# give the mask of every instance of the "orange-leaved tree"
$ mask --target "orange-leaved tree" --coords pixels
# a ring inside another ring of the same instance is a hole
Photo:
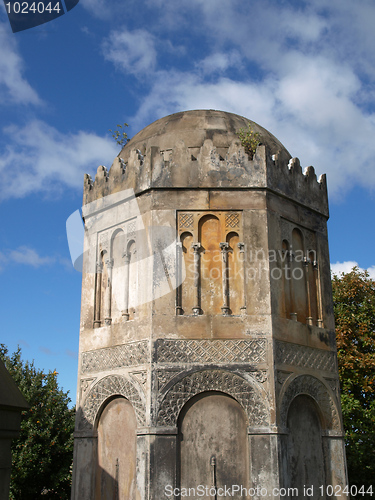
[[[371,279],[368,272],[355,267],[351,272],[333,276],[332,282],[339,370],[341,385],[341,401],[344,421],[349,483],[367,488],[374,483],[375,473],[375,324],[375,280]]]

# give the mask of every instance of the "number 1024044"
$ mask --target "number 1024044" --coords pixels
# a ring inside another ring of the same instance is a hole
[[[5,4],[8,14],[31,14],[41,14],[50,13],[48,14],[56,13],[60,13],[61,7],[61,2],[49,2],[46,6],[44,2],[31,2],[33,3],[25,2],[9,2]]]

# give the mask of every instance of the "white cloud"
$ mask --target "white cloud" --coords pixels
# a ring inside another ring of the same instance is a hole
[[[10,249],[0,252],[0,272],[5,270],[7,266],[20,264],[32,267],[37,269],[45,266],[58,265],[63,267],[69,271],[73,271],[73,266],[71,260],[68,259],[59,255],[51,256],[43,256],[38,253],[38,251],[31,247],[23,244],[16,249],[10,250]]]
[[[0,200],[12,197],[22,197],[34,192],[43,192],[47,194],[53,194],[59,192],[63,186],[82,189],[84,173],[94,173],[99,165],[106,161],[111,164],[119,149],[111,138],[100,137],[93,133],[82,131],[72,134],[63,134],[42,121],[34,120],[22,127],[10,126],[2,131],[9,137],[7,146],[0,153],[0,179],[1,185]]]
[[[142,100],[137,113],[129,120],[135,128],[141,128],[153,120],[166,114],[186,109],[214,108],[238,113],[251,119],[268,129],[283,143],[293,156],[298,156],[303,166],[314,165],[318,174],[327,173],[330,196],[338,198],[355,185],[375,189],[375,144],[373,140],[375,133],[375,114],[371,110],[375,105],[375,96],[370,93],[357,70],[359,66],[350,50],[350,43],[345,41],[348,58],[336,49],[336,42],[346,36],[354,46],[359,27],[351,27],[350,13],[359,21],[366,15],[375,21],[375,8],[360,8],[361,16],[355,11],[355,7],[344,0],[342,5],[336,2],[322,14],[322,8],[311,2],[297,10],[286,3],[276,5],[270,2],[244,4],[238,0],[229,3],[223,0],[192,0],[191,11],[199,9],[201,15],[194,18],[209,40],[192,68],[164,70],[162,59],[156,67],[146,57],[146,47],[141,57],[136,51],[134,66],[130,65],[132,49],[126,57],[126,50],[117,50],[124,56],[110,59],[129,72],[142,73],[143,81],[149,83],[149,92]],[[158,37],[147,38],[142,31],[143,47],[149,46],[151,51],[169,34],[158,30]],[[361,37],[361,54],[373,53],[371,43],[375,37],[366,27],[367,37]],[[189,9],[184,1],[181,8],[184,13]],[[173,8],[169,1],[163,9]],[[256,68],[257,77],[253,78],[252,69]],[[240,77],[232,68],[240,69]],[[344,25],[337,24],[337,15]]]
[[[13,262],[20,264],[25,264],[37,268],[46,265],[52,264],[56,259],[49,257],[42,257],[33,249],[26,246],[22,246],[17,249],[10,251],[8,255],[8,259]]]
[[[360,267],[356,261],[347,261],[343,262],[337,262],[334,264],[331,263],[331,273],[340,276],[342,272],[343,273],[348,273],[352,271],[353,267],[358,267],[360,271],[364,271],[364,269]],[[369,272],[370,278],[375,279],[375,265],[370,267],[366,270]]]
[[[134,20],[132,31],[116,28],[103,43],[103,55],[120,69],[142,79],[142,94],[148,85],[148,93],[140,97],[140,107],[130,121],[135,130],[166,114],[186,109],[211,108],[226,110],[246,116],[268,129],[283,143],[293,156],[298,156],[303,166],[314,165],[318,174],[327,173],[330,196],[338,198],[355,185],[375,190],[375,144],[373,140],[375,133],[375,29],[375,4],[367,0],[356,4],[350,0],[308,0],[297,7],[294,2],[274,2],[267,0],[260,2],[244,2],[240,0],[168,0],[140,0],[139,9],[145,8],[153,14],[153,22],[148,24],[149,31],[134,28],[142,26],[138,19]],[[98,11],[103,8],[102,0],[83,0],[85,6]],[[176,40],[181,50],[174,54],[165,47],[176,45]],[[181,43],[185,44],[186,54],[182,60]],[[116,9],[121,9],[121,3],[115,1]],[[128,7],[123,3],[124,16]]]
[[[0,104],[8,103],[9,101],[22,104],[37,104],[42,103],[36,92],[23,76],[24,66],[25,66],[18,52],[14,34],[12,34],[9,24],[0,21]]]
[[[238,68],[242,66],[241,54],[237,51],[232,51],[228,53],[222,52],[217,52],[208,56],[201,60],[196,64],[197,68],[202,70],[204,74],[220,73],[225,71],[232,67],[236,67]]]
[[[105,58],[115,64],[115,66],[125,72],[141,76],[146,73],[154,70],[157,55],[154,45],[154,38],[147,30],[140,30],[128,31],[124,30],[112,31],[108,37],[103,43],[103,53]]]

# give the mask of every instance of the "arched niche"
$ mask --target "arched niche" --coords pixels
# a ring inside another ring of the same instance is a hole
[[[249,424],[246,413],[240,404],[233,398],[226,394],[217,391],[203,392],[190,399],[181,410],[178,421],[178,481],[180,487],[195,488],[199,485],[215,486],[217,488],[223,488],[227,485],[235,484],[249,487],[249,457],[247,428]],[[201,498],[211,499],[211,496]]]
[[[291,314],[293,311],[292,299],[291,278],[291,270],[290,247],[289,243],[285,238],[282,242],[282,269],[283,291],[283,316],[288,319],[291,319]]]
[[[304,265],[305,254],[303,237],[302,232],[295,227],[292,232],[292,253],[293,257],[292,264],[292,281],[293,313],[297,315],[297,321],[304,323],[306,323],[306,319],[308,315],[307,300],[306,275]]]
[[[317,378],[310,375],[300,375],[288,380],[286,387],[283,388],[280,397],[281,401],[280,416],[280,423],[282,427],[287,427],[287,418],[289,407],[294,398],[300,395],[305,395],[312,398],[319,409],[321,416],[321,421],[322,429],[327,430],[332,430],[340,433],[342,429],[336,402],[333,394],[323,382]]]
[[[287,417],[287,426],[288,432],[286,450],[287,476],[287,488],[297,488],[299,493],[297,498],[306,498],[303,492],[305,487],[309,487],[312,494],[308,497],[314,500],[321,498],[319,487],[326,484],[325,471],[325,462],[322,433],[322,416],[319,407],[311,396],[301,394],[295,397],[289,406]]]
[[[226,241],[228,244],[228,262],[227,277],[228,283],[229,307],[232,314],[236,315],[240,314],[240,309],[243,304],[244,286],[244,272],[242,259],[239,247],[239,236],[237,232],[232,231],[227,234]]]
[[[101,250],[98,257],[96,268],[95,291],[94,326],[96,328],[102,326],[104,322],[105,300],[106,291],[108,286],[108,272],[106,262],[108,255],[106,250]]]
[[[127,243],[126,252],[126,280],[124,283],[125,288],[128,288],[125,291],[125,295],[127,299],[124,305],[124,311],[126,308],[128,316],[127,319],[134,319],[136,309],[140,302],[139,299],[138,266],[136,251],[136,243],[134,239],[132,239]]]
[[[194,253],[192,248],[193,236],[191,232],[184,231],[180,236],[182,256],[184,260],[185,270],[185,279],[180,287],[180,305],[184,314],[192,314],[192,311],[195,304],[194,297],[195,292],[194,279]]]
[[[308,279],[309,301],[309,313],[312,325],[317,325],[319,324],[318,320],[320,320],[319,301],[319,281],[317,265],[317,259],[315,251],[309,251],[308,260]]]
[[[117,320],[121,318],[124,305],[125,290],[124,287],[124,275],[125,271],[124,258],[124,253],[126,246],[126,235],[121,229],[117,229],[113,234],[111,240],[111,251],[113,267],[112,272],[112,283],[111,306],[111,314],[112,320]]]
[[[136,415],[131,403],[123,397],[113,397],[104,402],[98,416],[97,423],[97,464],[95,478],[95,500],[133,500],[136,496],[136,444],[137,436],[136,432],[137,424]]]
[[[280,395],[280,412],[279,419],[281,427],[287,430],[283,437],[282,456],[284,476],[283,482],[285,486],[299,488],[299,495],[295,498],[307,498],[303,493],[303,485],[314,485],[313,495],[308,498],[320,499],[318,487],[325,484],[340,485],[344,488],[344,478],[339,471],[343,470],[345,460],[344,455],[343,430],[334,394],[326,384],[318,378],[308,375],[301,375],[287,379]]]
[[[200,291],[201,309],[204,314],[220,314],[223,301],[222,296],[222,258],[220,248],[220,242],[222,242],[221,224],[218,218],[212,214],[208,214],[199,219],[198,229],[199,241],[201,245],[200,254]]]

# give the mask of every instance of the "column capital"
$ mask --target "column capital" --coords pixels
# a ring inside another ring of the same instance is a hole
[[[112,268],[113,266],[113,259],[108,258],[105,262],[106,265],[108,269]]]
[[[237,248],[238,246],[240,252],[244,252],[245,250],[245,243],[241,242],[240,241],[237,245]]]
[[[126,265],[127,264],[130,262],[131,254],[129,252],[125,251],[126,252],[123,252],[122,256]]]
[[[201,243],[197,242],[191,244],[191,248],[193,249],[194,253],[197,253],[201,247]]]

